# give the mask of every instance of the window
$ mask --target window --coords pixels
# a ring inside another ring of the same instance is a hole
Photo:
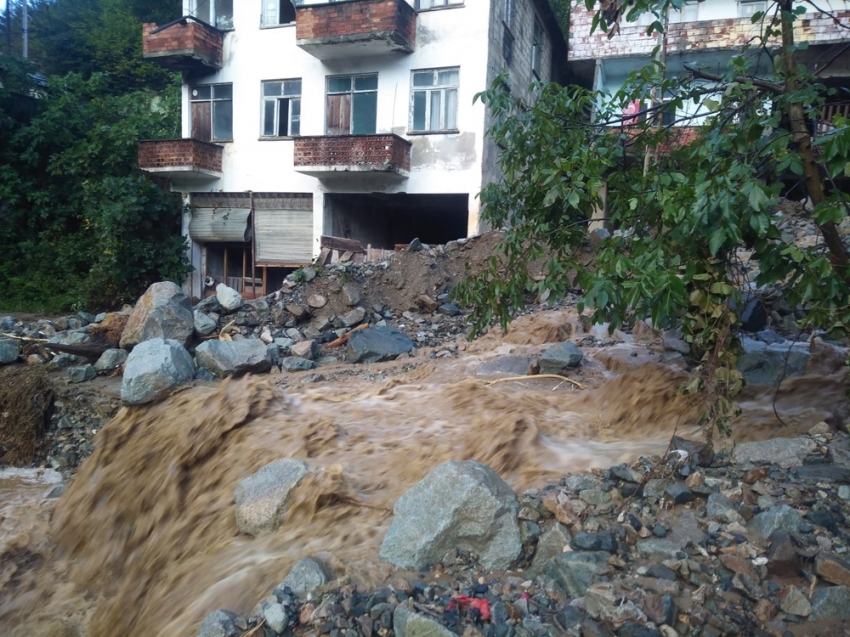
[[[190,93],[192,128],[192,137],[204,141],[232,140],[232,129],[233,112],[232,107],[232,84],[217,84],[215,85],[198,85],[190,87]]]
[[[262,136],[267,137],[275,137],[296,136],[300,135],[301,85],[301,79],[291,79],[293,80],[266,81],[262,83],[263,97],[263,125]]]
[[[532,72],[535,78],[539,80],[541,75],[544,41],[544,34],[543,27],[535,17],[533,29],[532,50],[531,58]]]
[[[678,23],[699,21],[699,6],[698,2],[685,2],[680,10],[672,9],[670,10],[669,19],[670,23]]]
[[[367,75],[327,77],[327,135],[375,134],[376,130],[377,102],[377,86],[378,78],[377,74]]]
[[[412,72],[411,117],[410,130],[419,132],[442,131],[452,131],[457,129],[457,110],[459,75],[459,68],[416,71]]]
[[[749,18],[757,13],[766,11],[767,3],[765,0],[758,0],[754,1],[743,1],[739,2],[739,17],[744,18]]]
[[[416,9],[422,11],[426,10],[443,8],[453,6],[463,6],[463,0],[416,0]]]
[[[515,0],[505,0],[504,9],[504,13],[503,20],[505,25],[510,29],[514,28],[515,6]]]
[[[267,27],[294,23],[296,18],[294,3],[289,0],[262,0],[262,26]]]
[[[503,25],[503,44],[502,51],[504,60],[507,65],[510,65],[512,58],[514,38],[506,25]]]
[[[193,0],[192,5],[192,15],[209,24],[223,30],[233,29],[233,0]]]

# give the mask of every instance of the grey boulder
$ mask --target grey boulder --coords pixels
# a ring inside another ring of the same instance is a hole
[[[211,613],[207,616],[202,624],[198,633],[198,637],[239,637],[247,627],[247,623],[245,619],[236,614],[226,610],[219,609]]]
[[[0,339],[0,364],[9,364],[17,361],[21,352],[21,347],[18,341],[11,339]]]
[[[116,369],[125,363],[128,357],[126,350],[120,349],[110,349],[105,351],[94,365],[94,370],[100,372],[110,371]]]
[[[299,357],[289,356],[291,357],[283,357],[280,362],[281,369],[288,372],[299,371],[308,371],[315,368],[316,364],[311,360]]]
[[[159,282],[151,285],[138,301],[129,319],[120,339],[120,346],[125,349],[131,349],[140,343],[153,339],[175,340],[185,347],[191,338],[194,328],[190,298],[173,282]]]
[[[778,530],[782,530],[792,533],[796,533],[802,520],[800,514],[794,509],[787,505],[776,506],[753,517],[749,524],[754,528],[765,538],[769,538],[771,534]]]
[[[370,363],[394,359],[404,353],[410,352],[414,347],[413,342],[405,335],[396,328],[389,326],[375,326],[364,330],[353,333],[348,342],[345,357],[346,362],[353,363]]]
[[[240,308],[243,303],[243,298],[240,293],[224,284],[221,283],[216,286],[216,297],[220,305],[225,312],[232,312]]]
[[[263,373],[269,371],[272,365],[271,356],[266,345],[260,339],[244,339],[236,341],[209,340],[196,347],[196,359],[199,367],[205,369],[218,378],[249,373]]]
[[[270,463],[239,483],[235,491],[236,515],[237,526],[242,533],[255,536],[275,529],[282,521],[288,509],[294,490],[311,471],[311,467],[305,462],[291,458],[287,458]]]
[[[541,374],[560,374],[566,369],[578,366],[582,362],[583,355],[579,348],[574,344],[570,342],[561,342],[549,347],[539,358],[540,370]]]
[[[136,405],[148,403],[162,398],[175,388],[191,381],[195,373],[194,365],[191,356],[180,342],[173,340],[164,340],[160,338],[153,338],[137,345],[129,355],[125,367],[121,389],[121,399],[125,404]]]
[[[598,579],[598,574],[608,566],[610,553],[602,551],[576,551],[556,555],[543,565],[532,570],[529,574],[532,577],[542,576],[551,579],[564,594],[571,598],[583,597],[592,584]]]
[[[69,381],[72,383],[79,383],[91,380],[96,377],[96,373],[94,367],[90,364],[68,368]]]
[[[217,322],[206,314],[196,309],[193,313],[193,319],[194,331],[199,335],[203,336],[211,334],[217,328]]]
[[[393,521],[383,541],[380,551],[381,559],[396,566],[419,568],[440,562],[446,553],[453,549],[475,552],[485,568],[506,568],[520,556],[522,548],[517,516],[519,504],[514,491],[490,468],[478,461],[447,462],[436,467],[422,480],[406,492],[395,504]]]
[[[395,608],[393,615],[393,630],[396,637],[457,637],[457,635],[433,619],[414,612],[400,605]]]
[[[811,355],[808,343],[793,343],[789,342],[769,344],[757,340],[745,337],[741,341],[743,352],[738,362],[737,367],[748,384],[755,385],[775,385],[785,378],[796,377],[804,375]]]
[[[281,592],[288,586],[293,592],[300,593],[310,592],[328,583],[329,579],[325,568],[316,560],[309,557],[300,560],[293,566],[288,574],[275,590]]]
[[[750,442],[737,444],[732,453],[733,462],[740,464],[750,463],[767,463],[776,464],[783,468],[788,468],[802,466],[807,455],[817,451],[817,444],[807,436],[798,438],[776,438],[768,440]]]
[[[850,619],[850,587],[844,586],[835,586],[818,589],[814,593],[811,600],[811,605],[812,611],[809,617],[811,621],[826,620],[846,620]]]

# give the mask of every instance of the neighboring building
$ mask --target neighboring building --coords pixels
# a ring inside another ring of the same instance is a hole
[[[771,11],[775,4],[766,0],[702,0],[685,2],[681,11],[670,11],[667,44],[667,76],[672,77],[685,73],[684,63],[721,75],[732,57],[761,32],[761,23],[753,24],[751,17],[757,13]],[[591,88],[614,93],[622,87],[628,75],[650,63],[653,49],[659,44],[657,34],[646,35],[647,27],[658,18],[650,14],[644,14],[637,23],[622,23],[618,33],[611,38],[600,30],[590,34],[594,10],[586,10],[584,0],[574,0],[571,6],[568,45],[568,68],[570,81]],[[817,73],[820,81],[829,87],[850,87],[850,0],[825,0],[817,5],[838,18],[842,24],[836,24],[829,16],[819,13],[806,13],[796,23],[795,42],[809,42],[808,48],[797,52],[798,60]],[[835,105],[825,113],[830,117],[837,112],[847,113],[850,108],[847,97],[837,97]],[[699,114],[695,109],[689,112],[669,113],[669,117]],[[635,105],[627,105],[624,115],[636,110]],[[700,123],[699,117],[687,121],[689,126]],[[821,122],[820,127],[828,126],[828,122]],[[801,5],[812,11],[811,5]]]
[[[289,269],[310,263],[321,252],[323,236],[354,240],[364,247],[388,249],[417,237],[430,244],[475,234],[481,230],[477,195],[485,183],[498,177],[495,146],[486,137],[486,109],[473,99],[502,70],[509,72],[511,90],[524,95],[533,80],[557,80],[565,58],[565,44],[546,0],[416,0],[416,6],[403,0],[351,0],[293,5],[287,0],[184,0],[184,17],[166,25],[144,25],[144,56],[183,73],[183,139],[142,141],[139,151],[139,167],[169,181],[173,190],[183,193],[188,205],[183,231],[191,238],[191,262],[196,270],[187,286],[192,297],[202,297],[213,283],[225,282],[251,297],[277,288]]]

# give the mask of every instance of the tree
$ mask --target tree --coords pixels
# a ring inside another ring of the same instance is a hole
[[[726,427],[735,410],[733,399],[743,382],[734,365],[737,357],[741,275],[735,249],[747,245],[761,266],[756,285],[781,285],[791,304],[804,306],[808,313],[801,326],[844,331],[850,324],[850,274],[847,251],[835,226],[848,215],[848,195],[838,184],[850,172],[850,126],[839,117],[832,131],[813,142],[809,127],[830,92],[798,63],[792,27],[806,9],[795,9],[791,0],[779,0],[767,13],[753,16],[762,33],[718,75],[693,67],[681,77],[667,77],[662,56],[632,75],[617,94],[601,94],[575,86],[535,85],[536,101],[527,104],[511,95],[500,78],[480,96],[495,118],[489,134],[503,149],[499,161],[504,177],[481,191],[482,217],[495,227],[507,227],[505,239],[487,271],[473,275],[457,291],[458,298],[475,306],[475,330],[484,330],[494,319],[505,325],[530,294],[546,294],[555,300],[569,290],[580,290],[596,321],[609,321],[612,329],[648,317],[657,328],[679,324],[701,363],[688,389],[705,400],[705,425]],[[791,186],[806,193],[826,247],[800,248],[784,239],[771,210]],[[594,28],[615,29],[624,12],[631,21],[649,10],[657,17],[648,32],[662,32],[670,8],[681,8],[681,0],[636,0],[627,7],[612,2],[595,14]],[[622,231],[598,244],[592,264],[586,267],[587,228],[593,209],[606,209],[607,222]],[[676,127],[694,120],[694,114],[665,122],[660,112],[674,106],[680,114],[686,104],[698,104],[702,124],[694,130]],[[639,115],[623,115],[623,107],[648,95],[665,95],[667,103],[644,106]],[[528,263],[543,260],[543,277],[532,278]],[[782,62],[775,67],[759,63],[775,55]],[[682,130],[692,130],[697,139],[685,144]]]
[[[185,242],[180,233],[182,203],[178,194],[164,191],[148,179],[135,164],[138,139],[175,136],[179,128],[179,95],[176,87],[158,97],[144,90],[117,95],[110,94],[108,75],[96,74],[85,80],[80,75],[54,76],[43,83],[22,60],[0,56],[0,165],[0,298],[10,307],[53,310],[109,307],[136,298],[146,286],[157,280],[168,279],[180,282],[190,268],[185,261]]]

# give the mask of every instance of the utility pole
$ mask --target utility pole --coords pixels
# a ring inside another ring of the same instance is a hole
[[[23,26],[22,30],[23,46],[23,57],[24,59],[28,58],[28,0],[23,0]],[[6,0],[7,4],[11,0]]]

